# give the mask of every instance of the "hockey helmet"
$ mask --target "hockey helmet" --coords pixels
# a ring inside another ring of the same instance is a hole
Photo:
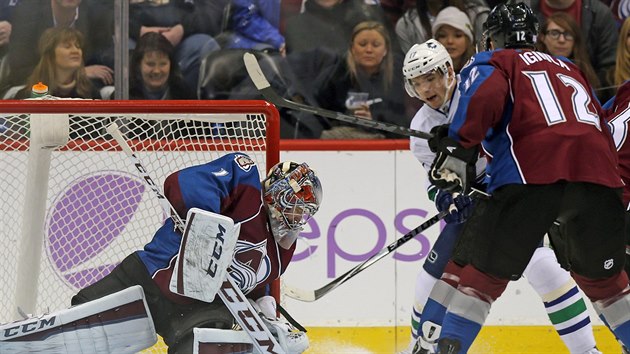
[[[305,163],[300,164],[293,161],[279,162],[271,168],[267,176],[263,181],[264,201],[268,207],[271,218],[277,222],[272,222],[272,225],[277,225],[281,230],[274,230],[280,234],[285,230],[298,230],[318,211],[322,198],[322,187],[319,179],[313,170]]]
[[[494,7],[488,16],[484,24],[484,29],[482,41],[483,49],[488,50],[489,48],[490,38],[494,41],[497,48],[535,48],[536,37],[538,30],[538,19],[529,6],[521,2],[516,4],[509,2],[500,4]]]
[[[449,66],[453,67],[452,60],[448,52],[441,43],[434,39],[431,39],[421,44],[414,44],[405,55],[403,66],[403,74],[405,78],[405,88],[407,93],[412,97],[420,98],[410,81],[411,79],[439,70],[443,75],[447,75]]]

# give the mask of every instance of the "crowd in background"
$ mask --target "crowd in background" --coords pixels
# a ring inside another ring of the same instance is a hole
[[[129,99],[262,99],[245,73],[241,55],[249,50],[268,63],[263,68],[273,87],[288,99],[373,120],[408,126],[420,103],[405,94],[401,67],[405,52],[414,44],[434,37],[447,48],[458,71],[474,53],[480,42],[483,24],[491,8],[502,1],[478,0],[129,0],[128,50],[129,54]],[[88,0],[0,0],[0,99],[28,98],[32,84],[44,82],[53,96],[101,99],[116,99],[114,63],[116,57],[114,1]],[[630,20],[626,20],[628,0],[525,0],[537,14],[540,22],[539,51],[564,56],[575,62],[586,75],[602,103],[614,95],[618,86],[630,77]],[[281,109],[281,137],[286,138],[404,138],[354,127],[304,113]]]

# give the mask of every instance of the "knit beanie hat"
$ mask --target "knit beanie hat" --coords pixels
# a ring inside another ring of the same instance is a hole
[[[440,26],[445,25],[449,25],[457,29],[462,31],[469,38],[471,42],[474,42],[471,23],[467,15],[456,7],[450,6],[443,9],[439,12],[432,25],[432,30],[434,37],[436,33]]]

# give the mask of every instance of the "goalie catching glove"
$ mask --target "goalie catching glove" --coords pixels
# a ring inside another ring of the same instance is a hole
[[[469,193],[471,185],[475,180],[476,174],[476,169],[475,165],[479,155],[476,147],[465,149],[458,142],[447,136],[440,137],[444,132],[444,128],[441,131],[437,130],[433,138],[430,139],[429,144],[431,148],[436,150],[436,157],[433,161],[429,175],[430,182],[440,189],[451,192],[456,192],[465,194]]]
[[[300,354],[307,350],[309,346],[309,341],[305,332],[300,331],[290,324],[283,321],[279,318],[276,317],[276,302],[274,297],[270,296],[264,296],[255,301],[248,299],[254,308],[259,314],[264,323],[283,349],[288,354]]]

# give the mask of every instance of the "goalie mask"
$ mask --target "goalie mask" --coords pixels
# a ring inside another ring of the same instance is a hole
[[[316,213],[321,203],[322,197],[322,189],[320,181],[313,170],[305,163],[300,164],[290,161],[279,163],[272,167],[263,183],[264,201],[268,208],[273,232],[277,242],[290,246],[310,217]],[[286,236],[290,236],[287,240],[283,240]]]

